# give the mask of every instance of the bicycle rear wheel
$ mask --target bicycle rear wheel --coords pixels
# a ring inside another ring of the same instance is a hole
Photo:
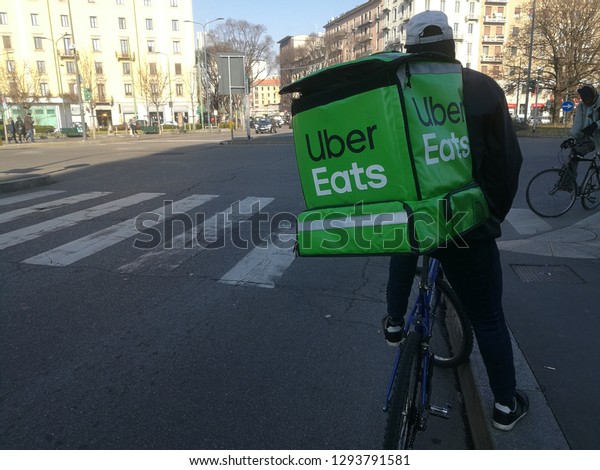
[[[600,203],[600,171],[594,170],[589,172],[583,184],[583,188],[582,192],[581,197],[582,206],[586,209],[590,210],[596,208]]]
[[[572,174],[569,170],[561,169],[547,169],[535,175],[530,181],[526,190],[526,200],[531,210],[539,216],[553,218],[564,214],[573,206],[577,193],[577,184]]]
[[[455,367],[467,361],[472,351],[473,343],[473,333],[471,325],[459,299],[446,280],[441,275],[437,280],[431,308],[434,324],[432,330],[432,336],[429,342],[434,364],[440,367],[447,368]]]
[[[473,343],[473,333],[471,325],[459,299],[443,275],[440,269],[431,301],[431,318],[434,323],[432,329],[432,336],[429,341],[429,348],[432,354],[434,365],[447,368],[455,367],[467,361],[472,351]],[[408,305],[414,305],[419,294],[419,286],[422,276],[422,269],[418,266],[409,299]]]
[[[383,444],[383,449],[412,449],[419,422],[419,399],[422,380],[421,376],[423,355],[421,350],[422,334],[417,331],[412,331],[408,336],[402,349],[400,361],[393,380],[392,391]]]

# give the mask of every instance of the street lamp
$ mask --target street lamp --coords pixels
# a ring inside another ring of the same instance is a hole
[[[169,100],[170,98],[169,104],[171,119],[174,123],[175,122],[173,109],[172,90],[171,85],[170,62],[168,54],[161,52],[155,51],[155,53],[160,54],[165,56],[167,60],[169,89]]]
[[[190,20],[184,20],[184,22],[192,23],[198,25],[202,27],[203,38],[204,58],[204,71],[203,75],[204,79],[205,103],[205,109],[207,113],[207,116],[211,130],[212,130],[212,124],[210,116],[209,101],[210,103],[209,96],[208,79],[207,56],[206,33],[206,27],[211,23],[218,21],[226,19],[222,17],[218,17],[205,23],[201,23]],[[203,112],[201,115],[203,121]]]
[[[531,22],[530,39],[528,65],[527,84],[531,83],[531,74],[533,53],[534,31],[535,20],[536,10],[536,0],[533,0]],[[527,124],[527,116],[529,104],[529,89],[526,95],[525,108],[524,115],[525,121]]]

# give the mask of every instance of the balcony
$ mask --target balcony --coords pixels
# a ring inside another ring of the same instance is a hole
[[[126,51],[118,51],[120,52],[115,52],[115,55],[118,61],[135,61],[135,54],[134,52]]]
[[[484,23],[499,24],[505,24],[506,22],[506,17],[505,17],[501,15],[494,15],[490,16],[485,16],[484,19]]]
[[[479,21],[480,16],[476,13],[470,13],[465,16],[465,20],[466,22],[471,21]]]
[[[73,59],[75,58],[75,54],[73,50],[71,49],[59,49],[58,48],[57,53],[60,59]]]
[[[504,43],[505,37],[504,35],[494,35],[496,36],[488,35],[484,35],[482,39],[484,43]]]
[[[364,27],[370,25],[372,23],[371,19],[363,19],[365,20],[361,20],[357,27],[358,28]]]
[[[503,57],[502,55],[494,56],[483,55],[482,57],[481,55],[481,62],[484,63],[502,63]]]
[[[508,3],[508,0],[485,0],[485,4],[504,4],[504,5]]]

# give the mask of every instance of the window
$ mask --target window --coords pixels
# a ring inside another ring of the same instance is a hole
[[[455,37],[458,33],[459,25],[459,23],[454,23],[453,26],[453,33]]]
[[[425,0],[425,10],[429,10],[431,5],[431,0]]]
[[[2,37],[3,41],[3,44],[5,49],[8,50],[12,49],[11,37],[9,36],[4,36]]]
[[[38,60],[37,63],[37,71],[40,73],[45,73],[46,71],[45,61],[41,60]]]
[[[133,95],[132,90],[132,84],[125,84],[124,87],[125,96],[131,96]]]
[[[177,97],[178,96],[183,96],[183,85],[181,84],[176,84],[175,88]]]
[[[97,17],[95,16],[90,16],[90,28],[95,29],[99,28],[98,27]]]
[[[474,12],[475,14],[475,4],[474,2],[470,2],[469,5],[469,13],[473,14]]]
[[[179,21],[177,20],[172,20],[172,31],[179,31]]]
[[[173,41],[173,52],[175,53],[179,53],[181,52],[180,45],[180,41]]]
[[[103,75],[103,63],[101,62],[95,62],[95,71],[97,75]]]
[[[40,94],[43,96],[48,96],[49,94],[49,92],[48,83],[40,83]]]
[[[122,17],[121,16],[118,20],[119,29],[124,30],[126,29],[126,19]]]
[[[6,64],[8,73],[9,72],[14,72],[15,70],[15,64],[14,60],[7,60]]]
[[[147,43],[147,48],[148,52],[155,52],[155,41],[153,40],[148,40]]]
[[[147,18],[145,21],[146,25],[146,30],[153,30],[153,20],[151,18]]]
[[[123,56],[127,56],[129,53],[129,43],[127,39],[121,39],[120,42],[120,47],[121,53]]]
[[[440,11],[445,11],[445,0],[440,0]]]
[[[6,12],[0,12],[0,25],[7,25],[8,23],[7,16]]]
[[[116,0],[116,4],[118,5],[122,5],[124,4],[124,0]]]
[[[43,38],[41,37],[34,37],[34,48],[37,50],[42,50],[43,48]]]
[[[178,0],[170,0],[170,6],[173,7],[177,7],[178,5]]]
[[[149,73],[152,75],[156,75],[157,73],[157,64],[155,63],[149,63]]]
[[[75,65],[74,61],[66,61],[66,67],[67,73],[71,74],[75,74]]]
[[[64,27],[69,27],[69,19],[67,15],[61,15],[61,26]]]
[[[32,13],[31,16],[31,22],[32,26],[39,26],[39,19],[38,14],[34,13]]]
[[[151,0],[144,0],[144,6],[152,6],[152,4]]]
[[[181,63],[176,63],[174,64],[175,74],[177,75],[181,75],[182,71]]]
[[[128,62],[123,62],[123,74],[126,75],[130,75],[131,73],[131,64]]]
[[[93,38],[92,41],[92,49],[95,51],[101,51],[101,42],[99,38]]]
[[[455,13],[460,13],[460,6],[461,2],[460,1],[456,1],[455,4]]]
[[[103,84],[98,84],[96,85],[97,91],[97,100],[101,102],[106,102],[106,92],[105,85]]]
[[[68,84],[69,94],[74,95],[78,94],[77,93],[77,87],[76,83],[70,83]]]
[[[474,28],[474,26],[472,22],[471,21],[468,25],[468,32],[469,34],[473,34]]]
[[[63,39],[63,43],[65,54],[66,55],[72,55],[71,46],[71,38],[69,37],[64,37]]]

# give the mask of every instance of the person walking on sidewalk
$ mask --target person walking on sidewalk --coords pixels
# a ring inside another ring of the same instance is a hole
[[[13,117],[9,117],[7,122],[8,142],[10,144],[11,140],[15,139],[14,140],[15,145],[17,142],[17,133],[16,126],[12,118]]]
[[[463,75],[464,106],[468,130],[474,176],[486,195],[491,214],[486,222],[464,236],[460,244],[451,242],[445,247],[435,250],[432,255],[440,260],[445,274],[460,300],[472,324],[495,400],[493,412],[493,426],[498,429],[508,431],[527,414],[529,405],[528,397],[523,391],[517,390],[512,345],[502,306],[502,271],[496,239],[501,235],[500,225],[509,211],[516,193],[522,160],[521,150],[512,125],[503,91],[491,77],[464,67]],[[417,255],[391,255],[387,291],[387,306],[388,316],[384,318],[384,335],[389,345],[398,345],[404,336],[402,328],[418,259]],[[442,11],[426,11],[411,17],[406,26],[406,51],[410,53],[434,52],[455,58],[455,44],[453,38],[453,29],[449,26],[447,17]]]
[[[23,121],[21,117],[19,116],[16,121],[15,124],[17,135],[19,138],[19,143],[23,143],[23,139],[26,135],[26,133]]]
[[[26,134],[26,141],[30,140],[32,144],[33,142],[34,144],[34,122],[31,116],[31,113],[28,113],[25,117],[24,122],[23,122]]]

